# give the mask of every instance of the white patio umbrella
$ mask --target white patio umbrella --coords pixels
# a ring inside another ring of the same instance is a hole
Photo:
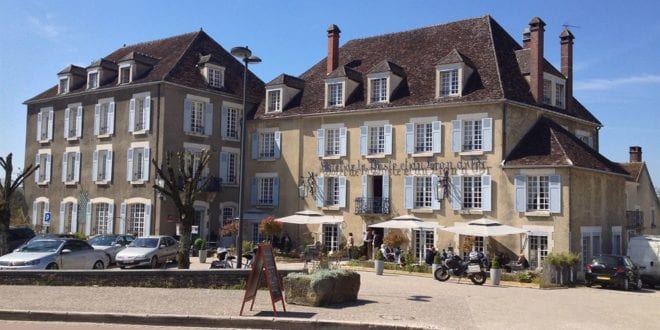
[[[402,215],[380,223],[369,225],[369,227],[376,228],[399,229],[436,229],[442,227],[442,226],[436,223],[423,221],[423,220],[417,217],[410,215]]]
[[[486,237],[491,236],[502,236],[506,235],[526,233],[527,231],[522,229],[502,224],[497,221],[485,218],[474,220],[469,222],[465,225],[461,225],[449,227],[441,228],[443,230],[461,235]]]
[[[274,220],[285,223],[306,225],[311,224],[335,224],[343,222],[343,217],[337,216],[325,215],[319,212],[310,210],[306,210],[302,211],[299,211],[292,215],[276,219]]]

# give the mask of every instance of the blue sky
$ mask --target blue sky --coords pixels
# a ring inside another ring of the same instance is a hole
[[[656,186],[660,185],[660,22],[660,1],[483,1],[354,1],[170,1],[58,1],[0,0],[0,127],[0,156],[14,152],[15,164],[22,168],[24,159],[26,107],[21,103],[57,83],[56,74],[69,64],[85,66],[121,46],[195,31],[201,28],[227,49],[239,45],[248,45],[264,62],[250,68],[266,82],[283,72],[297,76],[326,56],[326,27],[336,23],[342,31],[340,45],[351,39],[411,29],[489,14],[520,42],[523,30],[532,17],[539,16],[546,22],[545,55],[556,67],[560,67],[559,36],[564,24],[569,24],[575,36],[574,65],[575,95],[604,125],[600,132],[600,152],[613,161],[628,161],[628,146],[640,145]]]

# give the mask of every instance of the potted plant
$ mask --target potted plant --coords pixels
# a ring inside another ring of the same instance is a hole
[[[501,266],[497,257],[493,257],[492,262],[491,260],[490,275],[491,281],[493,286],[499,286],[501,277]]]
[[[200,238],[199,238],[194,241],[194,245],[197,250],[198,250],[199,262],[201,263],[205,263],[207,255],[206,245],[206,241]]]
[[[382,275],[383,273],[384,267],[385,257],[380,249],[379,249],[376,254],[374,264],[375,270],[377,275]]]
[[[433,259],[432,270],[432,275],[436,273],[434,272],[439,268],[441,267],[441,257],[440,252],[436,252],[436,253]]]

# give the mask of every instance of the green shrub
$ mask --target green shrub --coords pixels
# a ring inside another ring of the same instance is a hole
[[[380,249],[379,248],[376,254],[375,259],[375,260],[384,261],[385,259],[385,257]]]
[[[200,238],[199,238],[194,241],[194,245],[197,250],[205,250],[206,248],[206,241]]]
[[[527,272],[521,272],[516,274],[518,282],[525,283],[531,283],[534,277],[535,276],[531,273]]]
[[[495,257],[494,256],[491,262],[491,269],[500,269],[501,267],[499,263],[499,260]]]
[[[433,264],[441,264],[441,259],[440,254],[441,253],[437,252],[434,257],[433,262]]]
[[[253,243],[250,241],[244,240],[242,243],[242,253],[245,254],[251,252],[253,249]]]

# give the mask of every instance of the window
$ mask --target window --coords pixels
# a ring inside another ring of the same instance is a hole
[[[275,158],[275,132],[268,132],[259,134],[259,158],[264,159],[270,159]]]
[[[487,114],[474,114],[476,115],[464,116],[459,116],[460,119],[452,120],[452,152],[463,152],[468,153],[492,151],[492,118],[481,118]]]
[[[527,209],[534,211],[538,210],[543,211],[549,209],[549,176],[527,176]]]
[[[128,205],[128,218],[126,219],[127,229],[127,233],[136,235],[136,237],[140,237],[145,236],[145,233],[149,230],[145,228],[146,210],[146,205],[142,203],[137,203]]]
[[[435,246],[434,241],[434,232],[431,230],[417,229],[413,229],[414,235],[414,252],[417,259],[422,262],[425,261],[426,255],[430,247]]]
[[[204,105],[202,102],[192,101],[191,122],[191,132],[199,134],[204,134],[205,129],[204,128],[205,122],[204,113],[205,113],[204,109]]]
[[[440,96],[454,96],[459,95],[459,80],[458,69],[453,69],[447,70],[440,71]]]
[[[611,253],[619,255],[622,254],[622,227],[618,226],[614,226],[616,227],[612,227],[612,248]]]
[[[431,208],[432,194],[432,184],[431,177],[415,177],[415,184],[414,188],[415,192],[414,197],[414,208],[418,209],[421,208]]]
[[[384,131],[384,127],[373,127],[369,128],[369,154],[379,154],[384,153],[385,137]]]
[[[234,207],[223,207],[221,213],[222,214],[223,226],[230,224],[234,221],[236,212],[236,208]]]
[[[223,87],[224,81],[224,70],[219,68],[213,67],[208,67],[207,70],[207,75],[208,82],[210,86],[218,88]]]
[[[39,165],[38,171],[34,175],[36,184],[46,184],[50,182],[51,166],[51,157],[50,150],[41,150],[36,156],[35,160],[35,164]]]
[[[437,197],[438,178],[435,174],[430,176],[404,176],[404,208],[409,209],[422,209],[435,210],[440,209],[440,204]]]
[[[69,78],[60,78],[59,80],[59,84],[58,93],[61,94],[65,94],[69,92]]]
[[[127,162],[127,177],[128,181],[135,183],[143,183],[149,180],[150,153],[150,149],[148,147],[141,145],[136,145],[128,149]]]
[[[565,84],[565,80],[559,77],[551,75],[544,73],[543,88],[543,103],[549,105],[554,106],[560,108],[565,108],[566,101]]]
[[[252,181],[251,200],[253,205],[265,207],[274,207],[278,205],[279,201],[279,178],[272,175],[265,176],[258,176],[253,178]]]
[[[252,223],[251,230],[252,242],[256,244],[257,243],[261,243],[261,234],[259,228],[259,224],[257,221],[256,223]]]
[[[339,232],[338,225],[334,224],[322,224],[323,236],[323,244],[325,248],[328,252],[337,251],[339,247]]]
[[[406,152],[410,154],[422,154],[425,156],[431,153],[437,153],[441,152],[441,122],[432,119],[418,118],[406,124]]]
[[[317,130],[317,153],[318,157],[329,157],[333,158],[346,156],[347,131],[343,124],[332,124]]]
[[[221,134],[224,139],[232,140],[236,141],[240,139],[240,122],[242,114],[241,107],[233,104],[225,103],[222,109],[222,121]]]
[[[333,156],[340,155],[341,140],[340,137],[340,129],[339,128],[335,129],[328,129],[325,131],[326,135],[325,156]]]
[[[360,151],[362,156],[392,155],[392,125],[387,124],[375,123],[372,122],[360,127]]]
[[[107,183],[111,182],[112,178],[113,157],[113,153],[111,149],[98,149],[93,152],[92,167],[92,180],[98,184]]]
[[[481,177],[475,176],[462,176],[463,202],[463,209],[481,209],[482,200],[481,181]]]
[[[450,192],[449,192],[452,198],[452,208],[455,210],[470,210],[491,211],[491,177],[487,175],[481,176],[471,176],[451,176]]]
[[[267,160],[279,159],[281,150],[281,132],[273,129],[266,129],[252,134],[252,159]]]
[[[52,139],[53,125],[54,113],[53,108],[44,108],[40,110],[37,116],[37,141],[43,143],[50,142]]]
[[[80,105],[70,105],[65,109],[64,130],[64,137],[68,139],[76,139],[82,137],[82,123],[83,107]]]
[[[124,66],[119,68],[119,84],[126,84],[131,82],[131,67],[129,64],[128,66]]]
[[[325,201],[324,206],[335,206],[339,204],[340,191],[339,186],[339,177],[326,177],[325,191],[326,197]]]
[[[555,86],[555,106],[560,107],[558,108],[563,108],[565,107],[564,100],[565,102],[565,97],[564,84],[556,83]]]
[[[326,176],[317,178],[317,190],[318,194],[317,199],[317,207],[321,208],[324,207],[332,207],[341,208],[346,207],[346,176]]]
[[[71,149],[63,153],[62,164],[62,182],[67,184],[76,183],[79,181],[80,167],[80,159],[81,155],[78,149]]]
[[[150,130],[150,122],[151,116],[150,112],[151,108],[151,99],[149,93],[135,94],[129,102],[129,132],[133,132],[133,134],[143,133]]]
[[[592,227],[581,227],[581,232],[582,264],[585,268],[587,264],[591,262],[592,258],[596,255],[601,254],[601,227],[594,226]]]
[[[552,81],[548,80],[549,79],[544,79],[543,82],[543,103],[552,105]]]
[[[463,120],[463,151],[473,151],[482,149],[482,127],[481,129],[482,121],[480,120]]]
[[[377,78],[373,79],[370,79],[371,87],[371,94],[370,103],[388,102],[388,88],[387,84],[388,80],[387,78]]]
[[[534,215],[549,215],[549,213],[557,213],[561,212],[561,183],[560,176],[556,175],[531,175],[527,176],[517,176],[513,179],[516,191],[516,210],[519,212],[547,212],[543,214],[531,214]]]
[[[95,219],[92,231],[92,234],[110,234],[113,232],[112,227],[112,220],[110,216],[110,209],[111,205],[107,203],[94,203],[93,206],[95,208],[94,215]]]
[[[99,101],[99,103],[95,105],[95,118],[94,127],[95,135],[99,137],[107,137],[114,134],[115,104],[111,99],[104,99]]]
[[[528,237],[529,247],[528,260],[530,264],[530,268],[534,269],[542,266],[543,262],[547,256],[549,248],[548,241],[548,236],[544,235],[533,235],[529,234]]]
[[[43,220],[46,213],[50,211],[49,200],[43,197],[39,197],[33,202],[32,215],[32,226],[34,230],[37,234],[41,233],[45,233],[46,228],[43,224]]]
[[[186,168],[192,168],[193,176],[197,174],[197,170],[200,165],[202,154],[205,151],[209,150],[209,145],[203,145],[187,143],[184,143],[185,154],[184,159]],[[203,169],[201,175],[202,178],[208,177],[209,173],[209,167],[208,162]],[[201,181],[200,184],[204,184]]]
[[[233,185],[237,184],[238,173],[239,165],[239,150],[225,151],[220,152],[220,175],[221,183],[227,185]]]
[[[62,201],[60,204],[60,226],[59,231],[62,233],[73,233],[77,231],[77,216],[78,206],[77,202],[67,201],[69,202]]]
[[[87,85],[87,89],[95,89],[99,87],[99,73],[98,71],[88,72]]]
[[[273,112],[282,111],[282,107],[281,98],[282,90],[280,89],[276,89],[278,90],[268,90],[267,95],[268,100],[267,101],[267,112]]]
[[[335,83],[327,83],[327,106],[330,107],[339,106],[343,106],[344,102],[343,97],[343,82],[337,82]]]
[[[580,130],[576,130],[575,134],[578,139],[579,139],[593,148],[593,139],[591,133],[587,131]]]
[[[419,153],[430,152],[432,151],[432,147],[433,137],[431,123],[419,123],[415,125],[415,153]]]

